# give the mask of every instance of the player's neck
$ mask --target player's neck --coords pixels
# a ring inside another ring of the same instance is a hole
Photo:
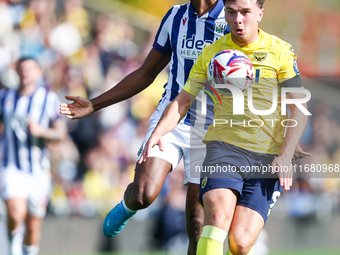
[[[35,92],[36,86],[35,84],[28,84],[30,85],[23,86],[21,85],[19,89],[20,96],[21,95],[29,95],[33,94],[34,90]]]
[[[199,16],[201,16],[210,11],[214,8],[218,1],[219,0],[191,0],[191,2],[195,10]]]
[[[241,47],[241,48],[253,43],[254,42],[259,38],[259,28],[258,30],[257,28],[258,32],[253,34],[254,35],[245,41],[241,40],[240,40],[232,34],[231,33],[231,38],[234,43],[240,47]]]

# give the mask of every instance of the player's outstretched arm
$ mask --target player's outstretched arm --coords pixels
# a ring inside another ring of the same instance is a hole
[[[192,101],[193,103],[194,96],[190,94],[183,89],[178,96],[168,105],[164,111],[162,116],[156,127],[151,135],[144,148],[142,154],[138,163],[140,164],[146,160],[149,156],[152,148],[156,145],[160,146],[160,150],[164,150],[162,136],[174,129],[180,120],[185,116],[189,109]]]
[[[127,99],[137,94],[149,86],[170,61],[172,55],[165,55],[153,49],[152,49],[141,67],[127,76],[114,87],[97,97],[89,100],[79,97],[64,96],[67,99],[73,101],[73,103],[69,104],[64,103],[60,105],[60,113],[66,115],[67,118],[72,119],[77,119],[85,117],[100,109]]]
[[[273,162],[272,165],[273,169],[272,173],[278,172],[279,179],[280,181],[280,185],[284,187],[285,190],[289,190],[292,185],[293,179],[293,173],[292,160],[294,156],[295,150],[302,134],[306,125],[308,116],[306,116],[295,104],[290,104],[289,106],[291,113],[290,118],[296,121],[297,125],[295,127],[293,122],[287,125],[292,127],[287,127],[286,134],[280,154]],[[293,99],[297,99],[304,98],[305,95],[301,93],[294,93],[292,92],[287,95],[288,98]],[[301,105],[307,109],[307,105],[308,104],[304,103]]]

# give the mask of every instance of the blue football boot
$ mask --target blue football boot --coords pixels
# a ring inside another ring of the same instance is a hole
[[[107,237],[112,237],[116,235],[121,232],[121,231],[125,226],[130,218],[134,215],[135,215],[137,211],[135,212],[130,212],[125,209],[123,205],[123,201],[122,201],[114,207],[107,215],[104,221],[103,226],[103,234]]]

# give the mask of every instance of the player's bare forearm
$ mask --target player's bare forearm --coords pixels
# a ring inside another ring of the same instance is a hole
[[[108,106],[125,100],[137,94],[149,86],[170,61],[171,55],[165,55],[160,53],[153,49],[152,49],[141,67],[133,72],[127,76],[114,87],[97,97],[90,100],[91,103],[94,110],[95,111]]]
[[[66,123],[62,120],[60,119],[53,122],[51,127],[50,127],[46,129],[42,128],[40,124],[36,122],[30,121],[29,124],[29,130],[32,135],[36,137],[42,138],[46,140],[53,141],[60,141],[64,139],[66,137],[67,131]]]
[[[65,96],[66,99],[73,101],[73,103],[69,104],[64,103],[60,105],[60,113],[66,115],[67,118],[72,119],[77,119],[85,117],[100,109],[127,99],[137,94],[149,86],[169,62],[171,58],[171,55],[165,55],[160,53],[153,49],[152,49],[142,66],[138,69],[127,76],[114,87],[97,97],[90,100],[79,97]]]
[[[125,100],[137,94],[146,88],[152,83],[153,79],[150,77],[144,77],[139,69],[130,74],[126,77],[114,87],[107,91],[97,97],[90,100],[94,111],[104,108],[108,106]]]
[[[168,105],[164,111],[162,116],[155,129],[154,132],[158,133],[163,136],[164,135],[174,129],[181,119],[185,116],[189,109],[192,101],[192,96],[187,92],[183,90],[182,90],[180,94]]]
[[[294,157],[294,153],[298,143],[305,128],[307,122],[308,116],[307,116],[303,113],[302,113],[295,105],[290,107],[291,109],[291,114],[289,118],[296,121],[291,121],[291,123],[288,122],[287,126],[291,126],[292,127],[287,127],[286,133],[282,149],[280,155],[284,155],[288,156],[291,160]],[[307,104],[303,104],[304,107],[307,108]]]
[[[142,163],[149,157],[151,150],[155,145],[159,146],[160,150],[163,150],[164,148],[162,136],[174,129],[180,120],[185,116],[189,109],[192,101],[193,101],[194,97],[187,92],[182,90],[180,94],[168,105],[164,111],[162,116],[152,134],[149,139],[146,143],[138,163]]]
[[[293,181],[292,159],[294,156],[294,152],[304,130],[308,117],[299,109],[294,105],[290,105],[291,114],[289,118],[296,121],[289,121],[287,125],[286,135],[283,144],[282,149],[279,155],[273,162],[273,172],[277,172],[280,180],[280,185],[284,187],[285,190],[289,190],[292,185]],[[306,108],[307,108],[307,104],[301,104]],[[293,97],[297,95],[291,95]]]

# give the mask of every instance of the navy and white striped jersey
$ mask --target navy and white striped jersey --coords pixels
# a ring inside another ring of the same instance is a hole
[[[225,20],[225,14],[224,5],[222,0],[218,0],[213,10],[199,17],[195,11],[191,3],[173,6],[164,17],[158,31],[153,45],[154,49],[164,54],[171,54],[170,71],[167,84],[164,85],[165,90],[157,108],[159,110],[164,110],[169,103],[180,93],[188,77],[190,71],[197,57],[202,51],[205,46],[212,43],[230,31]],[[195,125],[198,115],[197,106],[198,108],[197,100],[195,100],[192,105],[187,115],[184,119],[184,123],[190,125]],[[206,119],[203,120],[206,127],[212,123],[213,117],[213,104],[208,95]]]
[[[39,86],[32,95],[20,95],[18,90],[2,90],[0,93],[0,118],[4,125],[4,129],[1,141],[1,169],[10,167],[18,169],[20,171],[31,172],[49,170],[50,168],[49,154],[45,144],[45,139],[34,137],[28,131],[28,121],[38,122],[44,128],[48,128],[51,122],[60,117],[58,109],[60,102],[56,94],[42,86]]]

